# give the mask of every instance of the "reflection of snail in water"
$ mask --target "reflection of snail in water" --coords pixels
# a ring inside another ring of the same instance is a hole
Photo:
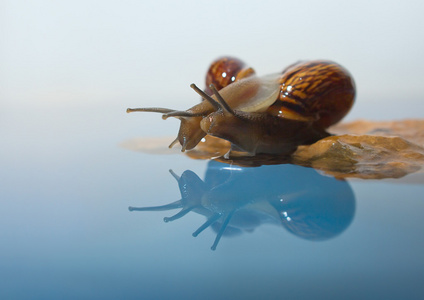
[[[164,218],[165,222],[176,220],[191,211],[207,216],[207,221],[194,232],[192,236],[196,236],[205,229],[210,226],[218,232],[212,250],[216,249],[220,239],[224,235],[230,235],[252,230],[262,224],[280,224],[295,235],[310,240],[326,240],[339,234],[347,228],[353,219],[355,208],[355,200],[354,195],[348,183],[321,175],[312,169],[293,165],[275,165],[250,168],[234,167],[210,160],[204,182],[192,171],[187,170],[179,178],[175,173],[171,172],[178,182],[182,199],[162,206],[137,208],[130,206],[129,211],[156,211],[176,209],[182,209],[175,216]]]
[[[182,151],[189,150],[195,147],[206,134],[230,141],[233,150],[241,151],[251,155],[262,153],[286,155],[295,151],[298,145],[309,144],[329,135],[325,129],[342,119],[350,109],[354,102],[355,90],[353,79],[345,69],[336,63],[327,61],[310,61],[297,63],[286,68],[282,73],[260,77],[255,76],[252,68],[245,68],[241,60],[225,57],[216,61],[210,66],[206,80],[207,85],[206,94],[193,84],[190,86],[206,100],[185,111],[180,111],[163,108],[146,108],[128,109],[127,112],[142,111],[163,113],[163,118],[174,117],[181,119],[179,134],[170,147],[179,142],[182,146]]]

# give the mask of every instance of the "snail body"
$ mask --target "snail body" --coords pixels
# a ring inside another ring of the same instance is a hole
[[[195,147],[206,134],[227,140],[231,143],[231,150],[241,151],[253,156],[262,153],[284,155],[290,154],[295,151],[298,145],[309,144],[329,135],[325,129],[337,122],[347,114],[353,104],[355,95],[355,88],[353,80],[348,71],[336,63],[328,61],[316,61],[300,62],[288,67],[281,73],[258,77],[251,68],[245,68],[243,63],[230,58],[221,58],[211,65],[206,80],[210,90],[203,91],[193,84],[190,86],[205,100],[185,111],[180,111],[163,108],[146,108],[128,109],[127,112],[137,111],[158,112],[163,114],[163,118],[175,117],[181,120],[181,124],[178,136],[170,146],[178,142],[182,145],[182,151],[189,150]],[[223,72],[223,66],[230,65],[230,70]],[[222,80],[224,74],[231,80]]]

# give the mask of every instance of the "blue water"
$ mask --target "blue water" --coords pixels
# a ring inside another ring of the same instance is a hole
[[[0,150],[0,203],[0,299],[310,299],[422,299],[424,292],[424,224],[422,218],[424,207],[424,183],[407,183],[408,179],[371,181],[359,180],[339,181],[307,168],[285,165],[246,169],[220,163],[190,159],[182,155],[151,155],[130,151],[119,146],[124,140],[143,135],[146,122],[153,122],[148,135],[175,135],[177,123],[163,123],[158,116],[135,117],[126,115],[121,104],[98,109],[51,104],[44,106],[23,107],[19,111],[6,108],[0,127],[2,146]],[[164,217],[174,216],[182,208],[160,211],[129,211],[128,207],[150,207],[168,204],[181,199],[179,206],[191,208],[190,212],[175,221],[163,222]],[[217,220],[195,237],[191,234],[213,216]],[[228,224],[220,239],[216,240],[226,217]],[[170,168],[175,172],[176,179],[168,172]],[[215,241],[216,251],[210,250]]]

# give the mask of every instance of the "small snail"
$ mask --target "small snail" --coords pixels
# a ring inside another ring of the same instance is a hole
[[[242,151],[252,156],[260,153],[286,155],[295,151],[298,145],[310,144],[330,134],[325,129],[342,119],[352,107],[355,96],[355,87],[353,79],[347,70],[334,62],[317,60],[297,63],[288,67],[281,73],[259,77],[255,75],[253,69],[245,67],[243,62],[234,58],[225,57],[213,62],[207,74],[206,82],[209,89],[204,92],[194,84],[190,86],[205,100],[185,111],[181,111],[163,108],[145,108],[127,109],[127,112],[140,111],[163,113],[163,119],[175,117],[181,120],[178,136],[169,147],[179,142],[182,146],[182,151],[193,149],[206,134],[227,140],[231,143],[231,151]]]

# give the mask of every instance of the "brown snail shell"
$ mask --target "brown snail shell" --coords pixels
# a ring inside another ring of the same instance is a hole
[[[315,124],[323,128],[327,128],[341,120],[346,115],[353,105],[355,94],[355,85],[351,76],[348,71],[341,66],[333,62],[327,61],[308,61],[306,62],[299,62],[285,69],[282,73],[279,99],[281,102],[276,101],[275,106],[271,107],[270,111],[274,110],[279,107],[300,114],[299,118],[307,117],[316,119]],[[276,114],[284,118],[284,114]]]
[[[209,88],[212,83],[218,91],[232,83],[243,78],[256,74],[252,68],[248,68],[244,62],[237,58],[233,57],[222,57],[212,62],[207,72],[205,82],[206,82],[205,93],[209,95],[213,95],[213,91]]]

